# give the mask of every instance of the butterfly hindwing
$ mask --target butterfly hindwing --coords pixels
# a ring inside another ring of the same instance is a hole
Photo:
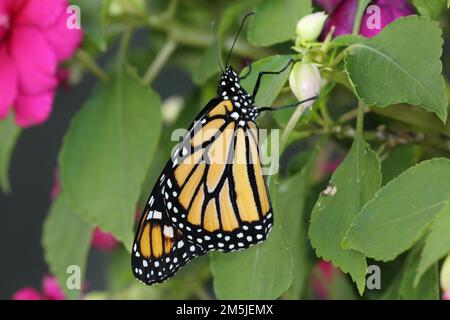
[[[149,285],[162,282],[174,275],[178,270],[181,267],[194,257],[205,253],[202,248],[189,241],[180,231],[172,225],[166,210],[163,198],[164,188],[164,181],[160,181],[154,188],[149,200],[144,210],[135,239],[133,246],[131,259],[132,269],[135,277],[144,283]]]

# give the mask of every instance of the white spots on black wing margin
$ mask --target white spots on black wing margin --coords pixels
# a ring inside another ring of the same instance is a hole
[[[230,100],[236,108],[238,114],[242,121],[255,121],[257,114],[256,110],[253,105],[254,105],[254,101],[253,97],[244,90],[239,83],[240,79],[238,78],[237,74],[233,68],[229,66],[222,74],[219,81],[218,88],[218,96],[225,100]],[[244,110],[241,110],[242,106],[246,106]],[[234,121],[238,118],[233,117]]]
[[[200,226],[192,225],[188,222],[185,228],[186,235],[190,241],[201,247],[206,251],[211,251],[216,250],[224,252],[228,252],[245,249],[253,245],[260,243],[266,239],[271,230],[273,221],[271,212],[261,221],[257,221],[243,224],[239,230],[229,231],[219,230],[211,232],[207,231]]]

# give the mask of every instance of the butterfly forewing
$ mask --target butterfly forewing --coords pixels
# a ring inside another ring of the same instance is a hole
[[[234,95],[217,101],[203,116],[196,121],[187,135],[175,149],[172,159],[172,169],[165,185],[170,189],[164,200],[174,227],[179,228],[189,240],[195,242],[205,250],[233,251],[246,248],[264,240],[272,227],[273,221],[269,197],[264,180],[259,156],[258,129],[250,114],[249,102],[245,96]],[[248,118],[242,115],[248,114]]]

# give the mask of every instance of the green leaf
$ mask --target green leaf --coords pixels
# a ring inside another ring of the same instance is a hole
[[[259,107],[271,106],[285,84],[289,76],[290,68],[287,68],[283,73],[276,75],[267,75],[263,76],[258,94],[257,93],[255,104]],[[286,55],[275,55],[270,57],[260,60],[252,64],[252,71],[250,75],[241,82],[242,86],[251,94],[255,85],[259,72],[264,71],[279,71],[286,65],[291,57]],[[247,74],[248,66],[242,70],[241,74]]]
[[[62,186],[70,206],[87,221],[112,234],[124,243],[127,248],[131,245],[133,225],[136,207],[143,182],[157,145],[161,129],[161,121],[160,100],[157,94],[142,85],[136,77],[126,73],[114,77],[97,92],[74,118],[64,141],[60,156]]]
[[[0,181],[0,186],[1,190],[5,193],[10,193],[10,184],[8,176],[9,167],[12,154],[13,151],[18,138],[21,131],[19,127],[15,125],[14,120],[12,115],[4,120],[0,121]]]
[[[445,207],[441,211],[431,225],[430,232],[427,236],[421,255],[420,262],[418,267],[415,281],[417,282],[421,277],[433,264],[437,264],[439,260],[445,257],[450,251],[450,200]]]
[[[270,178],[269,187],[274,215],[274,226],[272,230],[269,234],[267,240],[246,250],[233,253],[215,253],[211,255],[211,269],[213,276],[214,289],[218,299],[275,299],[279,297],[290,287],[293,277],[292,271],[293,267],[292,257],[282,228],[282,219],[277,219],[283,214],[277,209],[277,205],[274,180]]]
[[[295,298],[300,298],[305,286],[308,267],[308,260],[309,246],[306,233],[305,207],[305,203],[310,190],[311,181],[310,180],[313,168],[313,164],[318,152],[313,152],[309,157],[308,161],[304,166],[300,172],[282,182],[278,187],[277,202],[277,207],[279,215],[290,251],[292,255],[294,271],[292,285],[292,291]]]
[[[450,159],[434,159],[425,161],[407,170],[380,190],[373,199],[364,206],[353,222],[344,240],[345,247],[359,251],[372,258],[385,261],[392,260],[400,254],[408,249],[421,238],[436,215],[446,205],[450,195]]]
[[[438,265],[436,264],[425,273],[419,283],[415,284],[416,271],[419,263],[419,258],[420,246],[415,246],[409,254],[406,260],[401,274],[402,278],[398,294],[398,298],[406,300],[440,300],[439,284]]]
[[[311,0],[305,0],[300,1],[296,0],[262,0],[256,7],[254,17],[250,19],[247,35],[248,40],[255,46],[267,46],[295,39],[295,34],[296,24],[303,16],[308,15],[311,11]]]
[[[116,250],[108,255],[108,260],[106,272],[106,276],[107,290],[110,292],[117,292],[136,283],[136,280],[133,275],[130,271],[130,254],[122,246]]]
[[[365,257],[359,252],[351,250],[344,250],[341,246],[342,239],[350,226],[354,218],[364,204],[369,201],[380,187],[381,183],[380,163],[377,154],[371,150],[369,145],[359,136],[354,142],[353,146],[344,160],[332,176],[330,185],[336,188],[334,195],[321,194],[312,212],[309,234],[313,248],[315,248],[317,256],[331,262],[345,272],[350,274],[356,283],[361,294],[364,290],[367,265]]]
[[[417,16],[411,16],[405,18],[401,18],[389,25],[378,35],[348,47],[349,54],[345,59],[345,66],[356,93],[368,105],[377,105],[381,107],[397,103],[407,103],[420,106],[437,114],[442,121],[446,120],[448,103],[442,73],[442,64],[440,60],[443,41],[441,36],[442,32],[437,23]]]
[[[267,240],[246,250],[232,253],[217,253],[211,254],[211,268],[214,280],[214,288],[217,298],[222,299],[236,299],[240,300],[245,299],[251,300],[270,299],[276,299],[289,288],[292,280],[292,259],[281,229],[280,222],[276,223]]]
[[[419,160],[422,152],[420,146],[408,145],[400,145],[391,150],[389,155],[382,163],[382,169],[383,185],[390,181],[396,177],[410,167],[416,164]]]
[[[86,270],[86,263],[89,250],[93,228],[87,224],[68,206],[64,194],[60,194],[52,206],[43,227],[42,244],[44,251],[44,255],[51,272],[57,279],[67,298],[72,299],[76,299],[80,294],[82,290],[73,289],[69,289],[66,283],[70,274],[68,268],[70,266],[79,266],[81,273],[81,277],[80,282],[83,286]]]
[[[358,43],[362,42],[365,38],[359,35],[351,35],[347,34],[349,35],[340,35],[332,39],[331,42],[332,45],[341,47],[342,46],[347,46]]]
[[[414,5],[422,16],[425,16],[435,20],[439,19],[439,18],[442,13],[442,12],[446,7],[446,0],[413,0]]]

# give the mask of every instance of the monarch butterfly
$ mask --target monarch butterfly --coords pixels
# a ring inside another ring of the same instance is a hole
[[[189,127],[188,132],[174,150],[151,193],[140,220],[133,245],[131,262],[134,275],[139,280],[148,285],[165,281],[192,258],[214,250],[226,252],[245,249],[266,239],[273,225],[273,213],[267,188],[263,177],[259,154],[258,127],[255,121],[261,112],[293,107],[316,98],[316,96],[289,106],[257,108],[254,104],[263,76],[270,74],[276,75],[286,70],[295,60],[291,59],[280,71],[267,71],[259,72],[252,94],[247,93],[240,85],[240,81],[251,73],[251,64],[247,74],[240,78],[236,72],[228,63],[233,48],[248,14],[245,17],[235,38],[218,83],[217,96],[206,105]]]

